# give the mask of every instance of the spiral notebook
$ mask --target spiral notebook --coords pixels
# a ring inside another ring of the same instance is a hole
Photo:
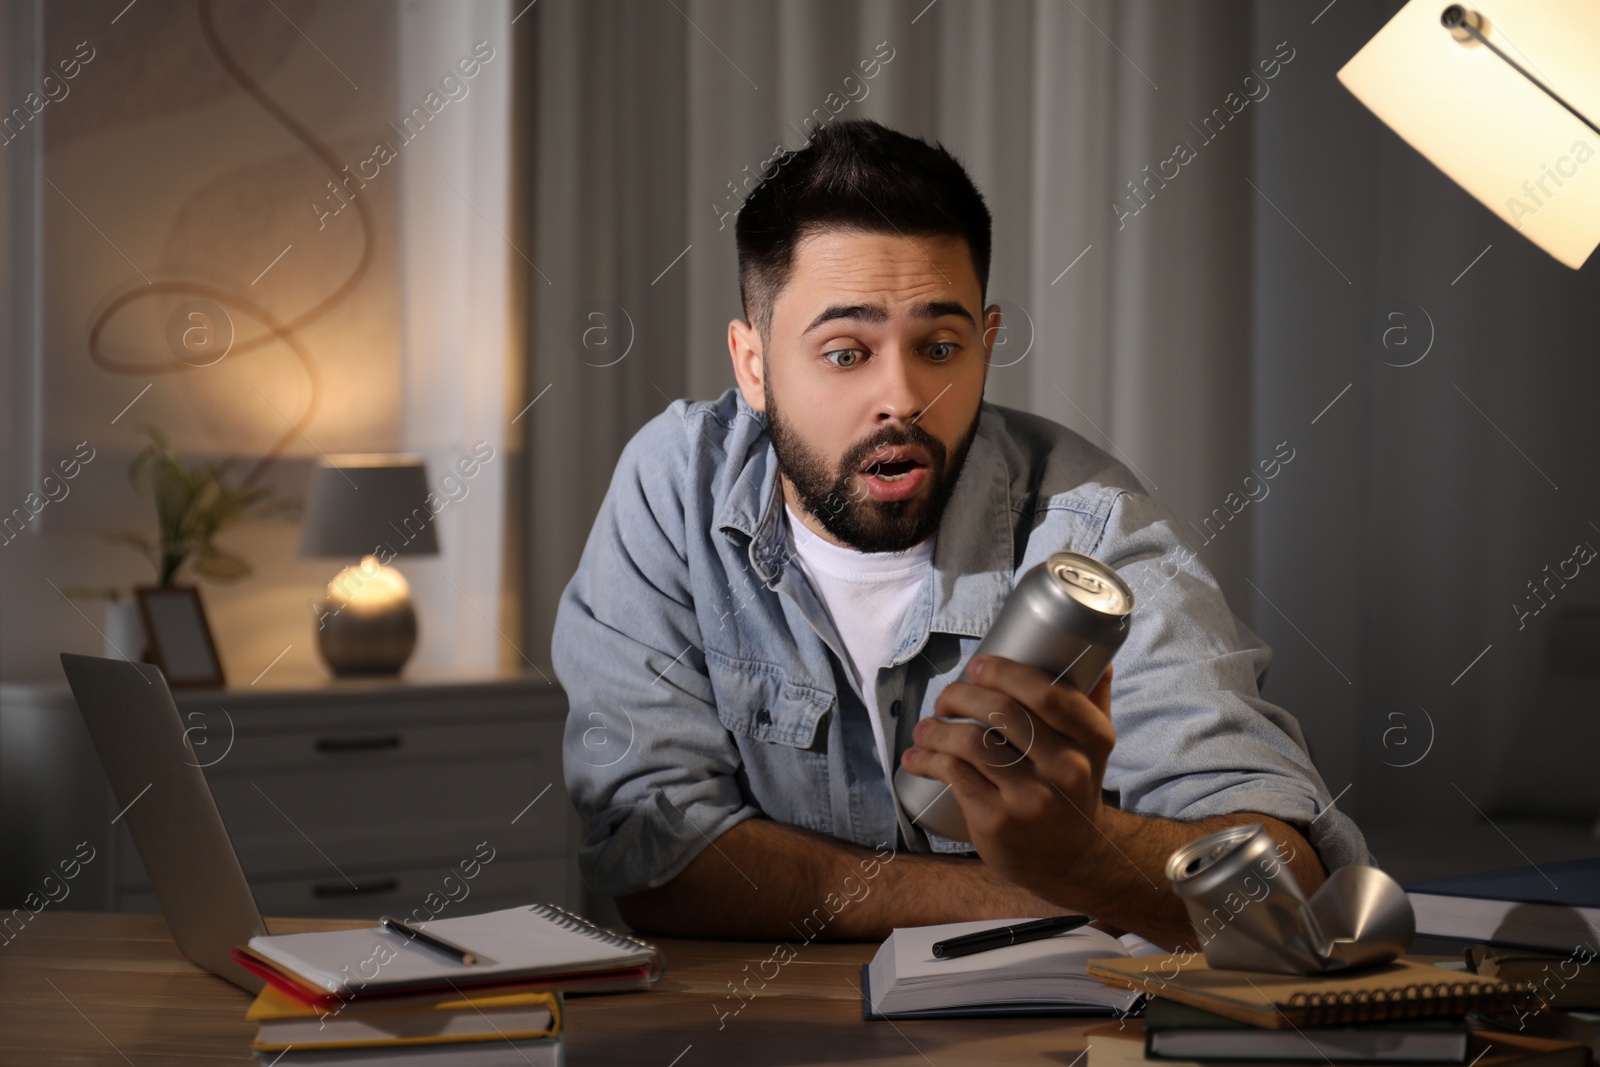
[[[463,964],[384,927],[253,937],[233,957],[283,989],[303,997],[366,998],[437,988],[464,990],[470,987],[535,982],[552,989],[594,988],[597,979],[607,991],[622,988],[646,988],[661,976],[661,953],[647,942],[608,930],[554,905],[537,904],[419,923],[419,928],[478,954],[478,963]]]
[[[1110,985],[1127,987],[1260,1027],[1285,1028],[1514,1011],[1532,999],[1533,987],[1524,983],[1485,978],[1406,960],[1380,966],[1308,977],[1210,968],[1201,958],[1159,957],[1094,959],[1088,962],[1087,974]]]

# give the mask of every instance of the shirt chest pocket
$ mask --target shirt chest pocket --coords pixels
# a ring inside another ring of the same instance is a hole
[[[788,680],[782,668],[762,661],[738,660],[707,649],[705,657],[719,717],[728,730],[737,736],[823,754],[826,750],[825,718],[835,701],[835,695],[812,686]]]
[[[828,746],[828,715],[835,703],[835,694],[788,679],[781,667],[761,661],[737,660],[707,649],[706,662],[719,718],[733,737],[740,754],[739,783],[749,800],[774,820],[826,833],[834,833]]]

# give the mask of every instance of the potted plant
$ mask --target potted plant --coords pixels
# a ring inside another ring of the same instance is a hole
[[[229,481],[232,459],[190,466],[184,462],[161,431],[151,426],[145,431],[149,441],[130,463],[129,478],[136,491],[154,504],[157,524],[155,537],[136,529],[109,530],[101,536],[109,542],[135,548],[149,561],[155,573],[155,589],[172,589],[185,585],[190,578],[230,583],[253,573],[248,561],[216,544],[217,535],[240,522],[294,509],[294,501],[269,501],[270,490],[250,485],[249,479],[233,486]],[[124,654],[142,659],[143,635],[139,625],[138,606],[113,589],[106,595],[108,628],[125,635],[139,634],[140,649],[122,648]]]

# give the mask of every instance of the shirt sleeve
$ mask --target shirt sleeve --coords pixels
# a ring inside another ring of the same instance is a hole
[[[1182,820],[1242,812],[1262,813],[1292,824],[1305,835],[1327,869],[1373,862],[1357,825],[1337,808],[1310,758],[1300,726],[1290,713],[1262,698],[1259,688],[1271,660],[1270,648],[1231,612],[1212,574],[1178,535],[1176,515],[1146,492],[1119,491],[1094,555],[1117,570],[1134,591],[1135,605],[1128,638],[1114,659],[1112,710],[1117,740],[1106,771],[1105,788],[1118,791],[1124,810]]]
[[[565,784],[585,828],[577,859],[586,884],[597,892],[620,897],[671,881],[717,836],[760,811],[743,797],[736,778],[741,762],[735,743],[717,715],[691,589],[686,539],[686,494],[697,473],[682,401],[677,401],[640,430],[623,451],[575,572],[559,600],[552,641],[553,665],[569,701],[563,756]]]

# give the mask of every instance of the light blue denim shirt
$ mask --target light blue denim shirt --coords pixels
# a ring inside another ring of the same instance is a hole
[[[565,782],[586,829],[578,857],[587,885],[604,894],[625,895],[670,881],[721,833],[758,814],[871,848],[900,841],[892,788],[876,755],[873,729],[835,629],[800,568],[784,556],[785,509],[766,419],[731,388],[715,401],[675,401],[640,430],[624,449],[573,578],[559,601],[552,646],[554,667],[571,703],[564,744]],[[1231,612],[1211,574],[1178,537],[1176,516],[1144,491],[1126,467],[1072,431],[1041,417],[984,402],[976,435],[936,535],[932,575],[903,619],[894,650],[876,673],[877,699],[899,753],[987,632],[1019,576],[1060,548],[1092,555],[1116,569],[1136,594],[1129,636],[1115,658],[1111,708],[1117,738],[1103,781],[1108,800],[1127,811],[1185,820],[1239,811],[1270,814],[1302,829],[1328,868],[1372,861],[1357,826],[1331,803],[1293,716],[1259,696],[1272,652]],[[957,853],[971,846],[915,830],[909,848]]]

